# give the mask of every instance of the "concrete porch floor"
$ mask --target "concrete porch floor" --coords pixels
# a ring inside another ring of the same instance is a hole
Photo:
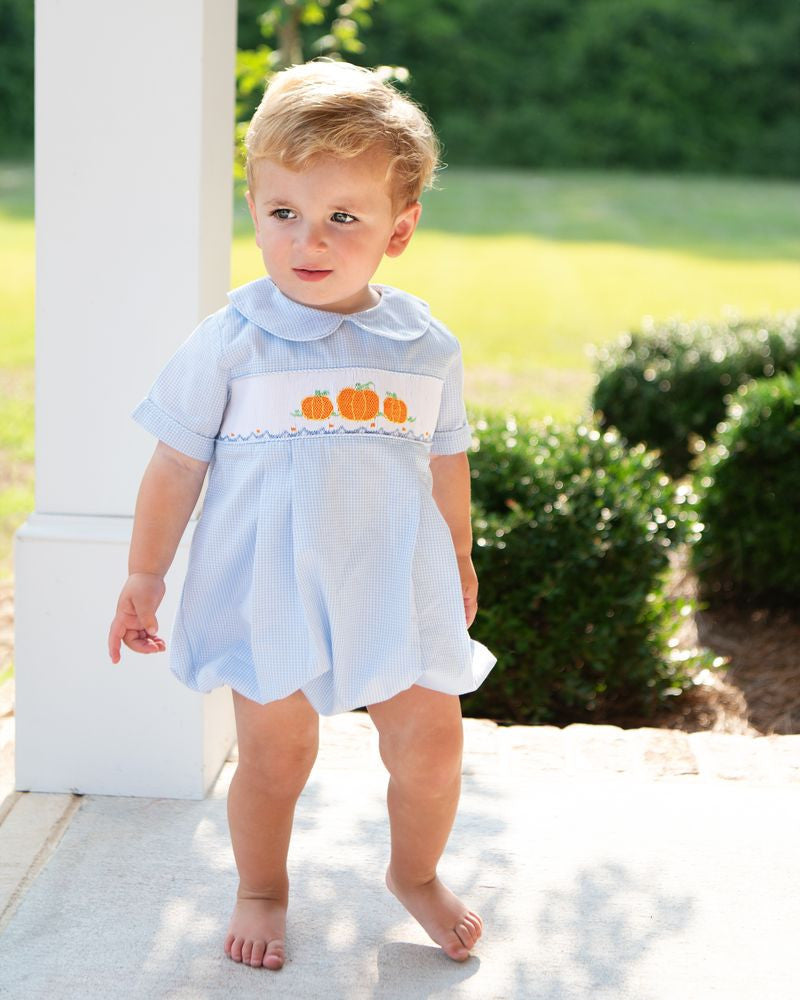
[[[462,806],[440,871],[444,879],[484,916],[485,933],[468,962],[449,961],[382,886],[389,844],[384,801],[386,777],[367,715],[352,713],[322,721],[320,756],[298,806],[290,858],[292,892],[288,921],[288,961],[278,974],[233,963],[222,950],[237,881],[227,826],[226,795],[236,760],[226,762],[211,794],[203,801],[14,792],[13,787],[13,722],[0,733],[0,996],[23,1000],[209,1000],[268,996],[332,1000],[443,998],[574,1000],[785,1000],[798,992],[797,944],[800,922],[800,737],[753,737],[590,726],[506,728],[467,719]]]

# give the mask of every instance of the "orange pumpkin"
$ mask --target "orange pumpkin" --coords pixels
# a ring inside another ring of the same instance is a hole
[[[313,420],[324,420],[333,412],[333,405],[331,401],[328,397],[327,391],[315,390],[315,395],[303,398],[301,405],[303,415],[307,418]]]
[[[337,403],[341,415],[347,419],[358,421],[370,420],[377,415],[379,404],[379,397],[373,390],[367,388],[375,383],[369,382],[364,384],[357,384],[353,387],[347,387],[340,391],[337,397]]]
[[[397,395],[393,393],[387,392],[383,404],[383,411],[384,415],[389,421],[397,423],[402,423],[406,420],[407,414],[407,404],[402,400],[398,399]]]

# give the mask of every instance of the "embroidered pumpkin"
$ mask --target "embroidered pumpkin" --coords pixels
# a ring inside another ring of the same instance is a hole
[[[331,401],[328,397],[327,391],[315,390],[315,395],[303,398],[301,405],[303,415],[307,418],[313,420],[324,420],[333,412],[333,405]]]
[[[395,393],[387,392],[383,404],[383,411],[384,415],[389,421],[397,423],[402,423],[406,420],[407,414],[407,405],[404,401],[399,399]]]
[[[337,397],[337,403],[341,415],[347,419],[358,421],[370,420],[377,415],[379,404],[379,397],[372,389],[367,388],[375,383],[369,382],[364,384],[356,383],[355,388],[347,387],[340,391]]]

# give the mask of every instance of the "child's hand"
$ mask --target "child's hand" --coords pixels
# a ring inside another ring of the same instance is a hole
[[[115,616],[111,625],[108,640],[108,651],[113,664],[120,661],[120,641],[136,652],[143,653],[163,652],[166,648],[166,643],[157,634],[158,625],[155,613],[165,593],[164,579],[156,574],[144,573],[134,573],[129,576],[120,595]]]
[[[472,625],[477,613],[478,579],[470,556],[457,557],[458,568],[461,580],[467,629]]]

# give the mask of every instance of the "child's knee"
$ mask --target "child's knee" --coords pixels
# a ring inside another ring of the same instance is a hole
[[[239,766],[247,769],[253,779],[278,788],[285,787],[291,792],[297,785],[301,790],[317,756],[319,739],[318,723],[315,716],[314,722],[296,719],[293,725],[279,725],[269,726],[256,732],[239,733]]]
[[[319,717],[302,698],[289,698],[263,707],[235,695],[237,734],[240,766],[244,765],[256,776],[260,775],[266,779],[271,775],[278,776],[307,775],[316,759],[319,740]]]
[[[239,758],[238,769],[250,781],[275,797],[295,797],[300,794],[307,780],[316,758],[317,750],[317,740],[305,740],[294,738],[281,747],[273,747],[269,753],[260,754],[251,752]]]
[[[433,795],[442,794],[451,789],[454,782],[460,779],[462,759],[462,736],[460,728],[447,727],[425,733],[415,732],[396,734],[392,737],[381,737],[380,745],[382,758],[393,779],[401,785],[414,786],[418,792],[428,792]]]

